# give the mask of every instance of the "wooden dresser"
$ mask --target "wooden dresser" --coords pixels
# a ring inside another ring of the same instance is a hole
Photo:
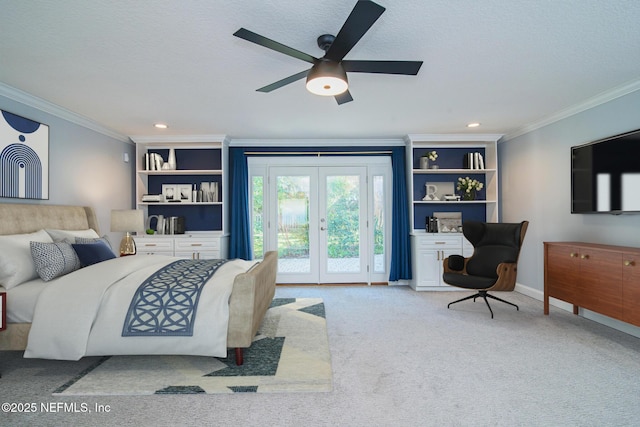
[[[581,307],[640,327],[640,248],[624,247],[578,242],[544,242],[544,314],[549,315],[549,296],[573,304],[573,313],[578,314],[578,307]]]

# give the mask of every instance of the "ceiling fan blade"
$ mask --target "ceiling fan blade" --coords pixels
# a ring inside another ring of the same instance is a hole
[[[346,91],[340,94],[334,96],[339,106],[340,105],[349,102],[353,101],[353,99],[348,89]]]
[[[306,77],[309,71],[310,70],[306,70],[288,77],[258,89],[255,91],[263,92],[267,93],[291,83]]]
[[[375,60],[371,61],[363,60],[344,60],[341,64],[346,72],[380,73],[387,74],[416,75],[424,62],[421,61],[381,61]]]
[[[330,47],[324,57],[331,60],[340,62],[344,57],[356,44],[382,14],[385,10],[385,8],[369,0],[359,0],[347,19]]]
[[[318,59],[310,55],[292,48],[243,28],[239,28],[233,35],[262,46],[293,57],[313,64]]]

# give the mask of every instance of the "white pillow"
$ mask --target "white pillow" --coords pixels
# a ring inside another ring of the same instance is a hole
[[[42,229],[34,233],[0,236],[0,284],[7,289],[12,288],[20,284],[38,277],[33,259],[31,254],[30,243],[32,241],[49,243],[53,242],[49,234]]]
[[[79,230],[72,230],[50,229],[44,229],[50,235],[54,242],[58,242],[62,241],[66,239],[71,242],[74,242],[76,237],[87,238],[97,238],[101,237],[93,229]]]

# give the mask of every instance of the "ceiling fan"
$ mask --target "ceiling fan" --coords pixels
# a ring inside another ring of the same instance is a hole
[[[235,32],[235,36],[304,61],[313,64],[311,68],[288,77],[258,89],[259,92],[269,92],[306,77],[306,86],[309,91],[315,94],[327,96],[334,96],[339,105],[353,100],[348,88],[347,72],[411,75],[417,75],[423,61],[344,60],[344,58],[382,14],[386,9],[370,0],[358,0],[352,11],[336,36],[325,34],[318,37],[317,41],[318,45],[325,53],[323,57],[317,58],[243,28]]]

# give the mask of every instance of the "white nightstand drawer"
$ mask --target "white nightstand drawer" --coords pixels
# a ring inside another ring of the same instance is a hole
[[[448,235],[433,234],[429,236],[421,236],[415,240],[419,248],[431,248],[458,247],[462,247],[462,242],[461,235],[452,236]]]
[[[194,251],[217,250],[220,248],[220,243],[219,239],[213,239],[209,240],[201,239],[193,238],[195,239],[176,239],[175,244],[176,244],[175,249],[177,254],[180,251]]]
[[[138,251],[142,250],[163,251],[173,251],[173,240],[148,239],[135,239],[136,245]]]

